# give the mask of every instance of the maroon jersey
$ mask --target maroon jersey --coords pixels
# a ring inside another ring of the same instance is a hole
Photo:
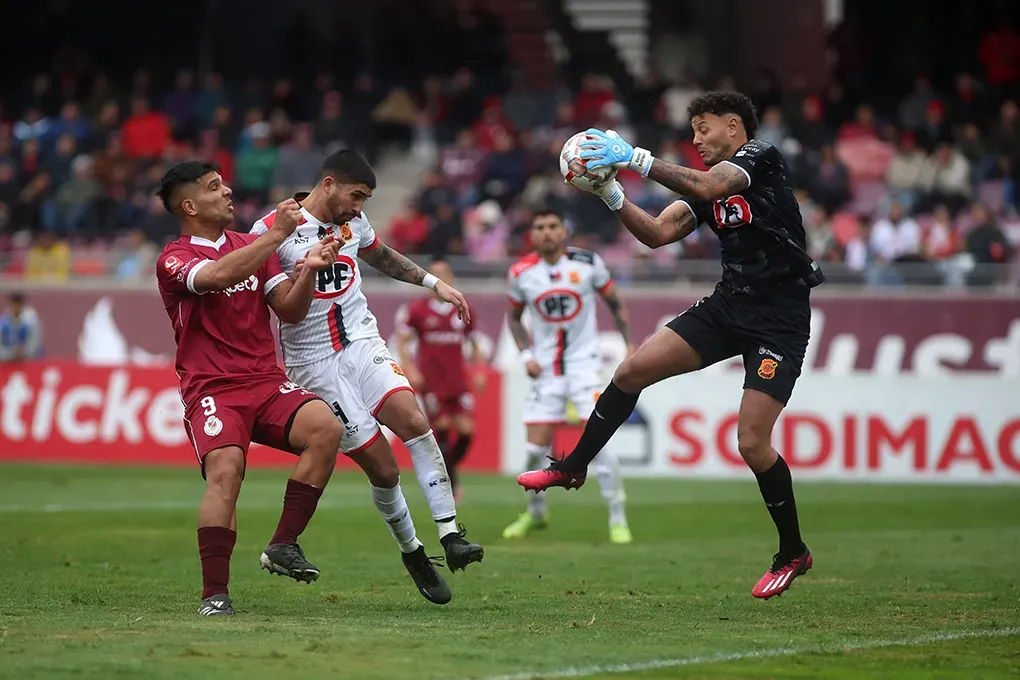
[[[465,324],[459,317],[453,305],[430,297],[416,300],[403,309],[397,323],[399,330],[413,332],[418,338],[417,358],[416,363],[424,378],[426,393],[438,396],[455,396],[468,391],[465,361],[463,354],[464,343],[474,329],[473,322]],[[472,320],[475,313],[471,310]]]
[[[194,286],[195,276],[201,268],[229,253],[254,241],[256,236],[227,230],[215,243],[207,239],[185,235],[167,245],[157,260],[156,273],[160,294],[174,330],[177,345],[176,366],[183,400],[189,405],[198,397],[237,381],[279,375],[266,293],[287,279],[275,254],[254,274],[247,279],[225,290],[198,294]]]

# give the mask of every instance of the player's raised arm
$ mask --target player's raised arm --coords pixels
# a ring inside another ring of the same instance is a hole
[[[690,205],[684,201],[675,201],[664,209],[657,217],[653,217],[645,211],[624,198],[621,208],[615,211],[622,224],[642,243],[654,249],[681,240],[692,233],[697,228],[697,220]]]
[[[292,198],[277,206],[277,218],[272,228],[253,242],[227,254],[218,260],[201,263],[192,269],[189,287],[195,292],[201,294],[206,292],[223,290],[243,281],[251,276],[265,264],[288,235],[293,232],[301,218],[300,207]]]
[[[280,320],[290,324],[297,324],[304,320],[309,310],[315,287],[315,281],[319,271],[335,263],[339,245],[331,235],[314,245],[305,257],[298,260],[299,272],[293,282],[289,279],[283,281],[267,293],[267,301]],[[273,266],[279,270],[278,262]]]
[[[407,257],[386,245],[376,237],[372,247],[359,249],[359,257],[378,271],[396,280],[428,288],[434,291],[439,298],[454,305],[461,319],[467,324],[470,320],[470,312],[465,298],[460,292],[426,271]]]

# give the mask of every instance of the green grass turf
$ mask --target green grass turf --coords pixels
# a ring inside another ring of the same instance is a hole
[[[203,485],[195,470],[0,466],[0,678],[356,678],[377,679],[480,678],[599,666],[638,665],[659,659],[686,660],[686,666],[604,673],[601,678],[1020,678],[1020,635],[983,636],[983,632],[1020,627],[1020,488],[875,486],[801,483],[797,489],[804,533],[815,555],[815,568],[781,598],[761,603],[749,591],[768,564],[775,547],[774,531],[753,482],[628,481],[634,545],[608,544],[605,511],[594,482],[578,493],[550,492],[550,528],[522,542],[502,541],[499,532],[523,509],[523,495],[509,478],[468,477],[459,517],[487,550],[485,562],[448,578],[455,600],[444,608],[426,603],[414,588],[360,475],[336,475],[302,543],[324,576],[311,586],[258,571],[258,557],[277,520],[287,471],[250,471],[240,499],[239,538],[232,565],[232,594],[241,616],[205,619],[196,615],[200,579],[193,520]],[[438,555],[436,531],[410,473],[404,484],[422,539]],[[727,660],[726,654],[786,650],[787,655]],[[924,642],[926,636],[969,632],[982,637]]]

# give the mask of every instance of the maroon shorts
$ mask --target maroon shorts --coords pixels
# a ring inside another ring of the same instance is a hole
[[[297,412],[304,404],[319,397],[291,381],[281,370],[277,375],[241,377],[236,383],[222,383],[203,392],[198,392],[185,400],[185,426],[201,465],[206,454],[214,450],[229,446],[238,446],[246,453],[252,441],[292,453],[289,441],[289,432]]]
[[[471,416],[474,412],[474,395],[470,392],[448,395],[427,392],[424,397],[425,413],[431,422],[443,416],[450,417],[461,415]]]

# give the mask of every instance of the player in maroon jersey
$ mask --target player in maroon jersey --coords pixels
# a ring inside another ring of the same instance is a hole
[[[234,218],[231,194],[215,164],[190,161],[174,165],[163,178],[158,192],[167,210],[181,220],[181,237],[167,245],[156,262],[157,283],[177,342],[176,366],[185,413],[185,424],[206,480],[206,491],[198,514],[198,540],[203,582],[200,615],[229,615],[234,613],[228,591],[230,557],[236,541],[236,503],[244,474],[246,451],[253,440],[300,456],[287,484],[282,514],[275,532],[260,560],[265,569],[309,583],[317,579],[320,571],[306,559],[297,541],[313,514],[334,467],[343,430],[328,406],[312,393],[291,382],[277,364],[268,308],[284,321],[299,322],[308,311],[316,272],[334,262],[338,245],[329,238],[312,245],[303,263],[303,271],[293,281],[282,272],[275,250],[301,220],[300,208],[293,199],[279,204],[275,226],[260,237],[228,230]]]
[[[398,348],[401,364],[412,387],[423,397],[425,410],[442,450],[455,494],[459,493],[457,467],[469,448],[474,432],[474,395],[468,378],[473,375],[474,391],[483,391],[485,384],[485,373],[481,370],[471,370],[462,352],[467,341],[471,343],[473,364],[480,368],[484,360],[474,334],[473,311],[466,323],[461,320],[455,307],[433,295],[418,299],[399,311],[397,320]],[[449,285],[454,285],[454,275],[449,263],[440,259],[432,262],[428,271]],[[412,356],[410,344],[417,339],[417,356]]]

